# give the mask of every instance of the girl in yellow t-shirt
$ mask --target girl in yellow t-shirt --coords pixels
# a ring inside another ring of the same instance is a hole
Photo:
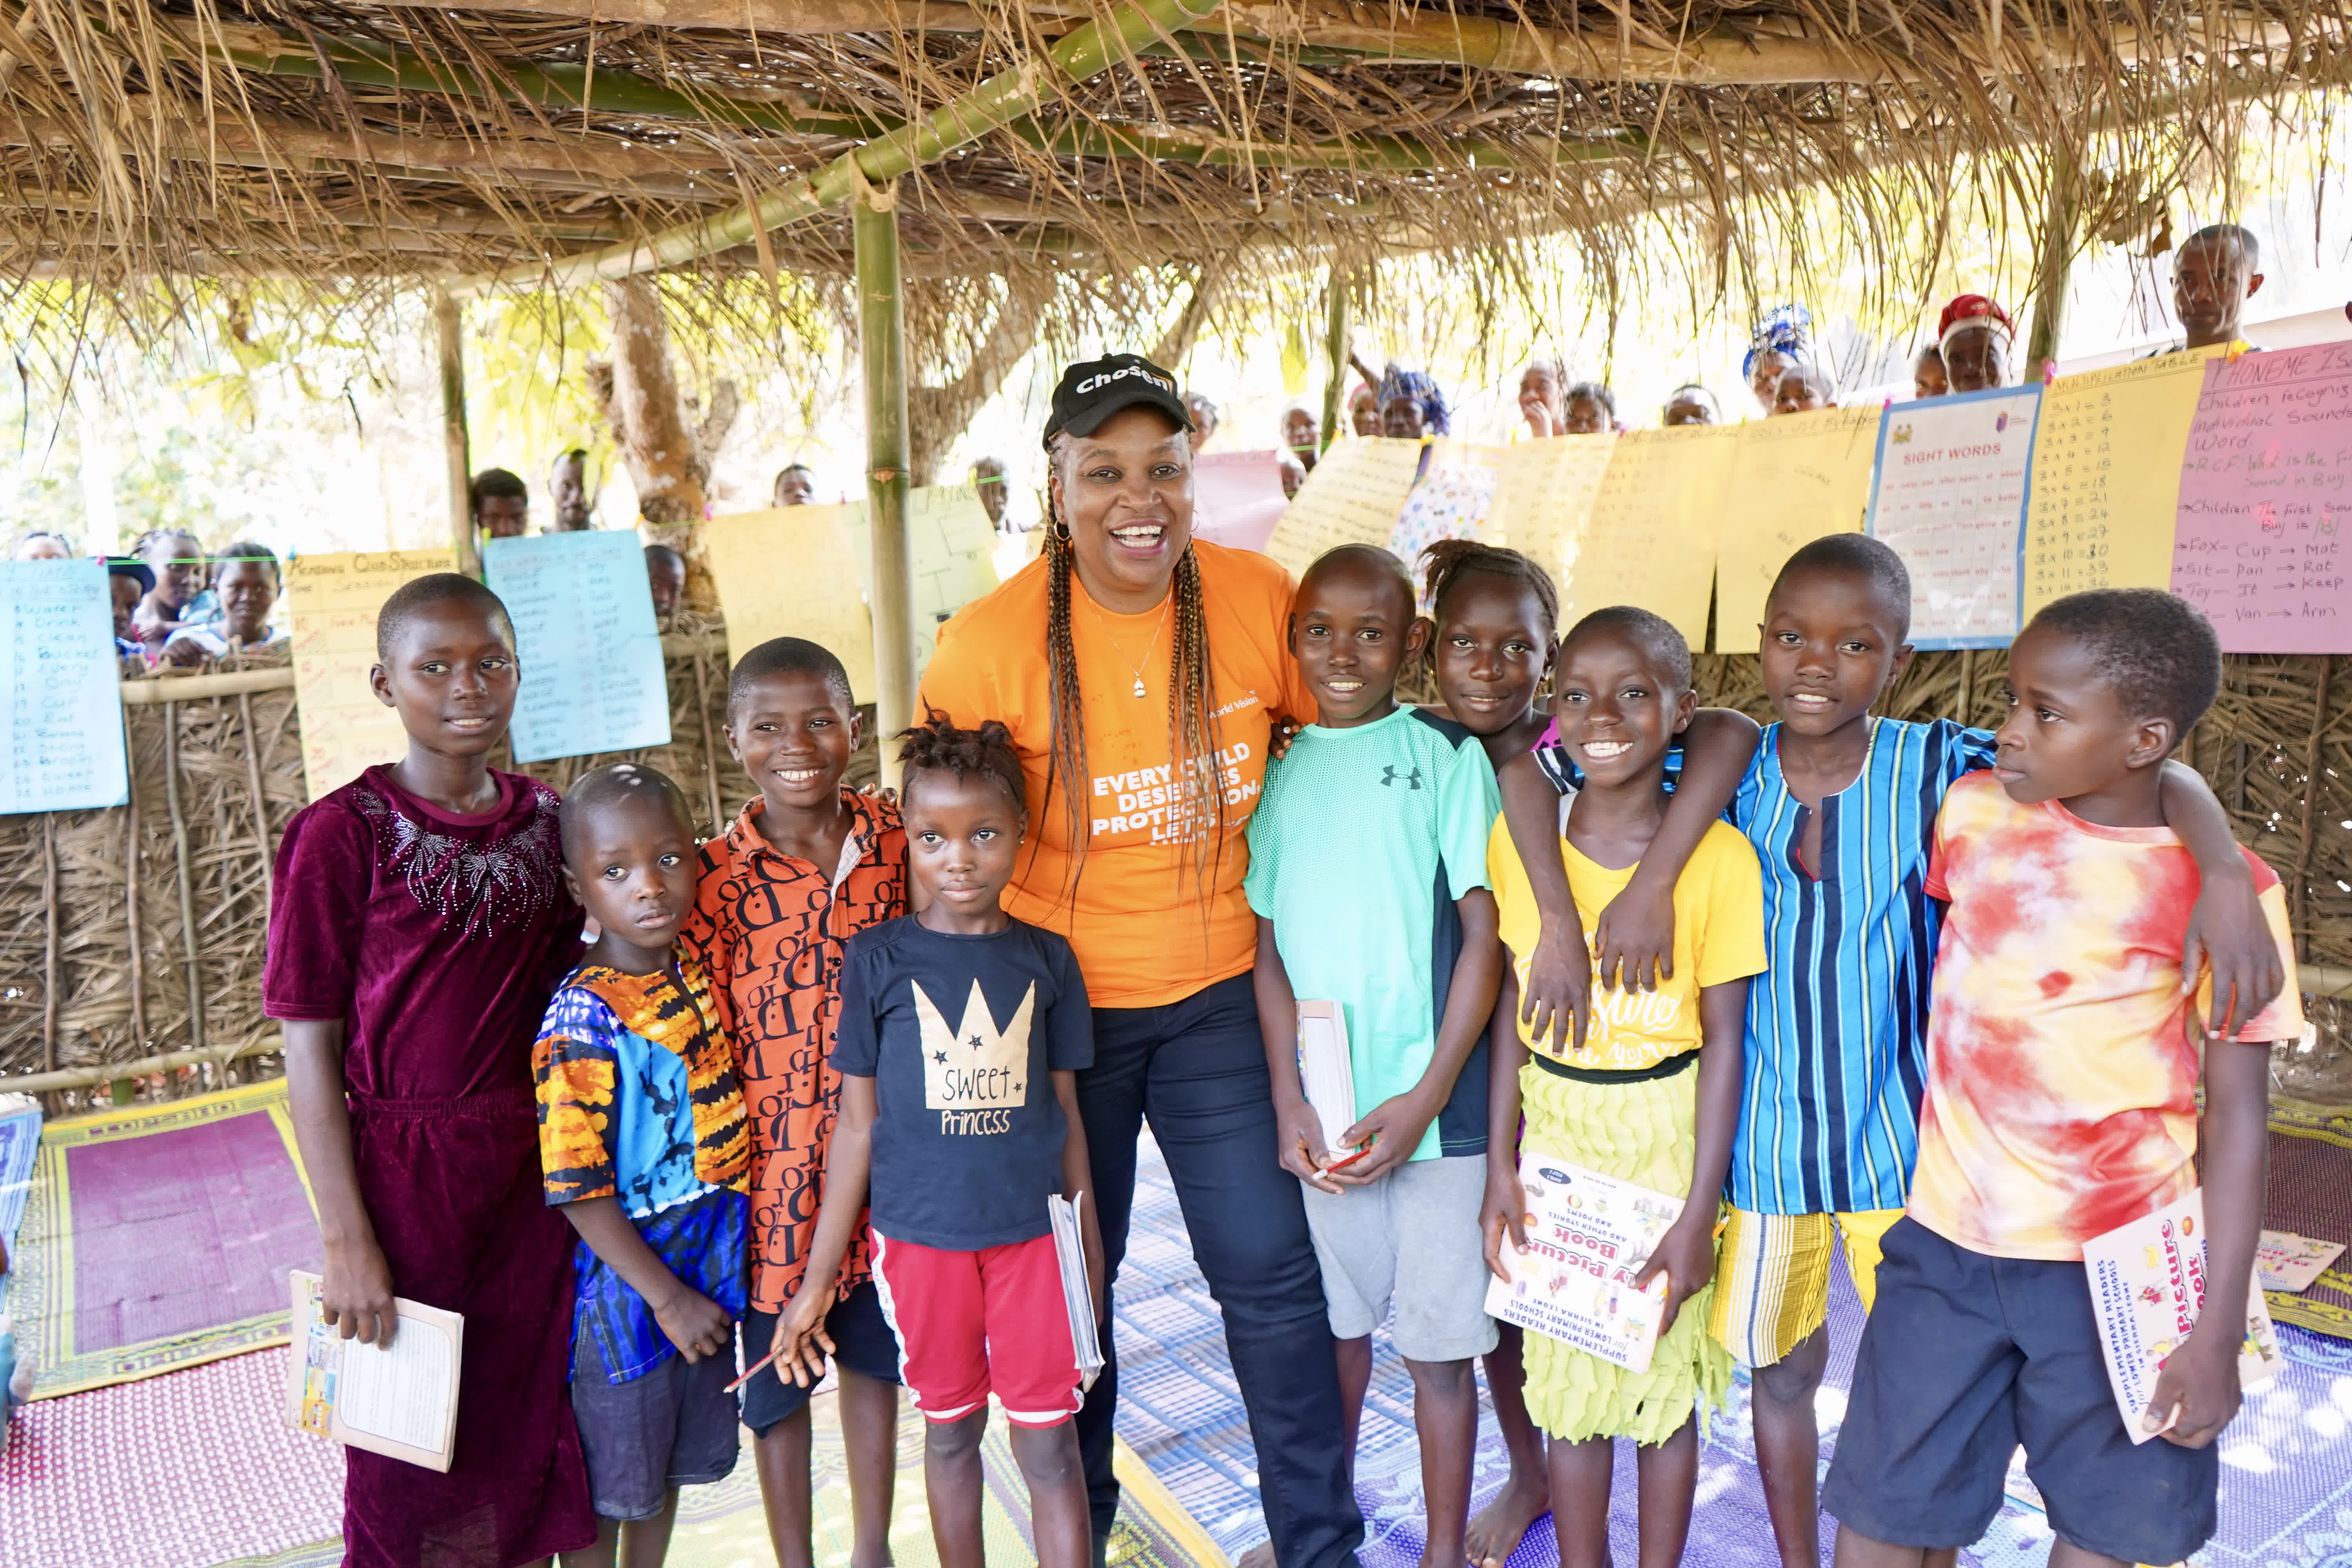
[[[1680,1215],[1635,1279],[1640,1289],[1663,1270],[1668,1280],[1661,1331],[1648,1372],[1634,1374],[1541,1332],[1525,1335],[1526,1405],[1548,1440],[1547,1462],[1560,1563],[1581,1567],[1608,1562],[1608,1500],[1616,1437],[1638,1443],[1643,1562],[1675,1562],[1688,1531],[1698,1458],[1696,1403],[1721,1404],[1729,1387],[1731,1359],[1705,1331],[1716,1260],[1715,1223],[1738,1110],[1748,978],[1766,969],[1759,868],[1746,837],[1727,824],[1713,825],[1675,883],[1674,969],[1653,991],[1605,990],[1596,980],[1584,1049],[1555,1052],[1510,1022],[1498,1026],[1493,1042],[1488,1193],[1483,1218],[1487,1262],[1498,1278],[1510,1279],[1525,1239],[1519,1147],[1686,1200]],[[1664,816],[1665,752],[1693,714],[1688,646],[1669,623],[1643,610],[1618,607],[1593,612],[1571,629],[1560,650],[1554,704],[1562,742],[1588,782],[1563,809],[1561,847],[1574,900],[1588,931],[1645,855]],[[1509,956],[1496,1020],[1517,1020],[1517,988],[1540,926],[1536,902],[1507,826],[1496,825],[1488,866]]]

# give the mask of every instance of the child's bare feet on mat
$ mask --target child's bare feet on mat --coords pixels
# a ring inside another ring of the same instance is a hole
[[[1276,1568],[1276,1560],[1270,1540],[1259,1543],[1244,1552],[1236,1568]]]
[[[1548,1482],[1542,1472],[1528,1477],[1515,1470],[1497,1497],[1470,1519],[1465,1535],[1468,1562],[1482,1568],[1501,1568],[1533,1523],[1550,1510]]]

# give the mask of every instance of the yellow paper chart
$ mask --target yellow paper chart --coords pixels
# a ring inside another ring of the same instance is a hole
[[[1831,533],[1861,531],[1870,494],[1882,408],[1874,406],[1827,409],[1740,425],[1730,472],[1717,556],[1717,652],[1750,654],[1759,650],[1758,627],[1772,582],[1790,554],[1804,544]]]
[[[2023,555],[2022,613],[2029,619],[2050,600],[2097,587],[2170,587],[2177,506],[2189,429],[2197,409],[2207,359],[2221,348],[2179,353],[2058,379],[2045,388],[2032,472]]]
[[[1367,543],[1387,548],[1418,468],[1423,446],[1419,442],[1370,437],[1344,440],[1330,447],[1294,499],[1268,541],[1265,552],[1297,578],[1316,557],[1342,543]]]
[[[956,610],[995,587],[999,581],[992,557],[999,539],[971,484],[913,488],[908,491],[907,524],[912,578],[911,609],[916,672],[919,678],[936,645],[939,628]],[[860,588],[869,606],[872,601],[870,537],[866,505],[852,503],[852,542]]]
[[[1637,605],[1670,620],[1696,649],[1704,646],[1716,559],[1741,426],[1696,426],[1632,432],[1618,437],[1571,568],[1559,581],[1562,629],[1594,609],[1615,605]]]
[[[703,531],[726,618],[730,665],[763,641],[788,636],[816,642],[832,651],[846,668],[855,696],[871,700],[875,689],[875,657],[870,618],[860,587],[858,509],[847,504],[773,509],[712,519]]]
[[[1494,507],[1479,536],[1485,542],[1516,549],[1541,565],[1563,586],[1578,558],[1588,521],[1619,438],[1603,433],[1524,441],[1499,452],[1500,478]]]
[[[442,549],[374,553],[335,553],[298,556],[286,563],[285,578],[308,795],[314,800],[354,779],[368,766],[399,761],[408,744],[396,713],[375,698],[369,677],[376,660],[375,632],[379,609],[394,589],[421,575],[455,570],[453,551]]]

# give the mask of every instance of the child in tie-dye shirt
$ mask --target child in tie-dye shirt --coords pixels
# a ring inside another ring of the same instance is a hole
[[[625,763],[591,772],[573,787],[561,817],[566,879],[603,933],[552,998],[533,1054],[547,1202],[561,1206],[579,1236],[571,1391],[600,1531],[595,1549],[564,1555],[567,1568],[612,1564],[623,1552],[633,1565],[658,1565],[665,1553],[680,1486],[718,1481],[731,1472],[737,1451],[731,1328],[745,1308],[747,1129],[732,1051],[700,969],[672,946],[695,900],[696,860],[689,811],[676,784],[657,772]]]

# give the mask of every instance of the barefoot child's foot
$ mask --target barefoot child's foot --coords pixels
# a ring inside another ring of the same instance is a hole
[[[1276,1560],[1270,1540],[1259,1543],[1244,1552],[1240,1560],[1238,1568],[1276,1568]]]
[[[1550,1506],[1546,1478],[1540,1473],[1524,1475],[1515,1472],[1496,1498],[1470,1519],[1465,1534],[1468,1562],[1481,1568],[1502,1568],[1533,1522],[1549,1511]]]

